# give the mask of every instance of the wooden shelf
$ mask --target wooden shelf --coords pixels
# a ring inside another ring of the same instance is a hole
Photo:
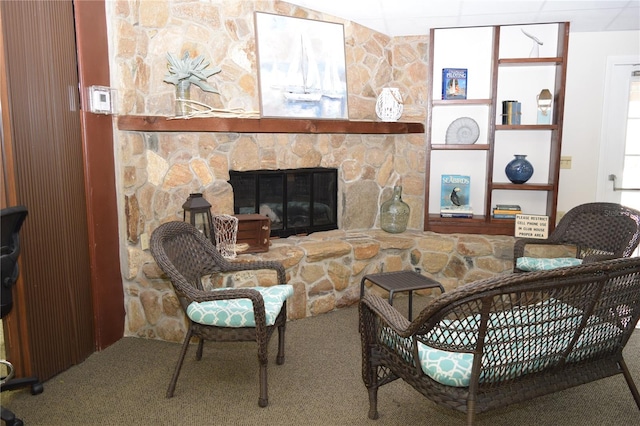
[[[499,59],[498,62],[499,65],[514,65],[518,66],[529,65],[541,65],[564,64],[564,58],[560,57],[549,57],[547,58],[507,58]]]
[[[558,129],[558,126],[553,124],[549,125],[547,124],[543,125],[539,124],[510,125],[495,124],[497,125],[495,127],[496,131],[501,130],[529,131],[532,130],[536,131],[541,130],[548,130],[553,131]]]
[[[432,100],[433,105],[440,106],[453,106],[474,105],[485,105],[490,106],[492,103],[492,99],[453,99],[449,100]]]
[[[176,119],[174,117],[158,116],[126,115],[117,117],[118,129],[128,131],[159,132],[219,132],[242,133],[304,133],[319,134],[324,133],[359,134],[398,134],[425,133],[425,127],[423,123],[415,122],[385,122],[345,120],[297,119],[267,118],[222,118],[216,117],[181,119]]]
[[[430,30],[429,75],[437,75],[442,64],[461,63],[472,75],[486,76],[472,82],[479,95],[485,90],[489,95],[489,99],[439,100],[440,91],[435,79],[428,79],[427,94],[425,209],[424,230],[442,233],[454,233],[514,235],[515,221],[510,219],[494,219],[490,214],[494,206],[503,199],[522,204],[526,211],[544,211],[549,218],[549,233],[556,224],[560,159],[565,99],[565,85],[570,23],[548,23],[548,33],[557,32],[557,44],[544,52],[549,56],[537,58],[514,57],[500,58],[502,47],[506,45],[505,53],[511,52],[508,41],[513,30],[519,32],[525,25],[490,26],[478,29],[478,42],[474,44],[473,50],[484,50],[486,54],[483,60],[468,54],[468,33],[458,33],[452,28]],[[473,206],[486,215],[475,215],[470,219],[446,218],[427,213],[440,207],[430,203],[430,191],[441,191],[441,175],[450,171],[464,174],[467,169],[474,182],[475,202],[481,201],[483,207]],[[512,125],[501,124],[500,104],[505,95],[517,99],[527,93],[526,84],[538,85],[540,80],[553,94],[552,122],[548,124],[532,124],[536,117],[528,114],[526,124]],[[503,176],[499,159],[510,149],[516,148],[524,154],[538,150],[542,153],[537,163],[547,162],[548,170],[546,182],[517,184],[506,181],[493,181]],[[441,124],[433,125],[437,118],[474,114],[483,120],[486,136],[478,144],[458,145],[442,143]],[[447,31],[446,37],[435,37],[442,29]],[[437,50],[433,42],[439,39]]]
[[[554,191],[555,187],[553,184],[545,184],[543,183],[539,184],[529,183],[519,184],[503,182],[492,182],[490,187],[494,190],[507,190],[530,191]]]
[[[491,149],[489,144],[433,144],[431,146],[431,150],[487,150]]]
[[[488,234],[489,235],[513,235],[515,226],[515,220],[511,219],[494,219],[489,217],[476,215],[472,218],[443,218],[438,214],[428,214],[427,228],[424,230],[440,233]]]

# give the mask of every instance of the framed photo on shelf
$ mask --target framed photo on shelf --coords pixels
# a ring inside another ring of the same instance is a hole
[[[346,69],[344,38],[344,26],[340,24],[279,15],[255,11],[256,41],[261,113],[261,117],[336,119],[348,119]]]

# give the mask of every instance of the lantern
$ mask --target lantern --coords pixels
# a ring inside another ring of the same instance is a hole
[[[182,207],[184,211],[183,216],[183,220],[190,223],[211,240],[215,245],[215,234],[211,210],[212,205],[203,198],[202,193],[191,193]]]

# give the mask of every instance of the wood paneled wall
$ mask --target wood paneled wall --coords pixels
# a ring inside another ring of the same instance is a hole
[[[3,105],[3,134],[9,125],[13,168],[7,178],[15,181],[15,203],[27,206],[29,214],[21,233],[22,248],[21,259],[22,266],[16,301],[8,323],[14,328],[10,334],[26,340],[26,349],[19,359],[14,358],[15,344],[7,341],[8,357],[18,365],[20,374],[37,374],[42,381],[83,360],[94,351],[94,324],[85,191],[84,159],[80,116],[73,2],[69,1],[0,2],[4,47],[4,59],[8,105]]]

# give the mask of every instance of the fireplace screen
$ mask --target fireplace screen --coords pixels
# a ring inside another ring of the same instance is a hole
[[[271,236],[285,237],[296,234],[307,234],[318,231],[337,229],[337,169],[327,168],[301,168],[303,169],[239,171],[230,171],[230,181],[234,194],[234,213],[239,214],[259,213],[269,217],[271,222]]]

